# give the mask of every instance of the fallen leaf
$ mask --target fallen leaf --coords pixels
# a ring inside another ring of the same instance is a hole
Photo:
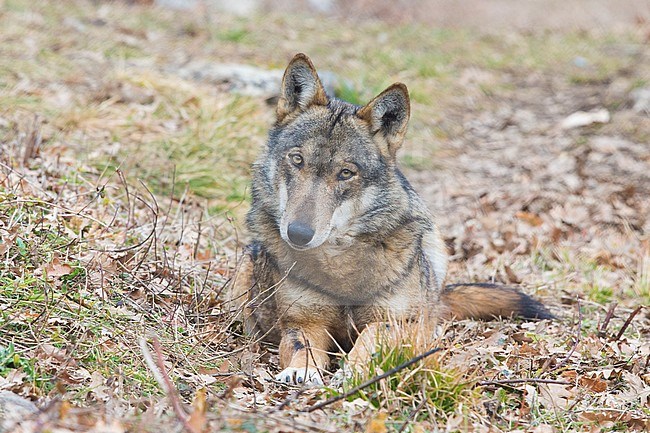
[[[387,428],[385,422],[387,417],[386,413],[378,413],[375,417],[371,418],[368,423],[366,429],[366,433],[387,433]]]
[[[562,372],[560,376],[568,380],[569,381],[575,381],[575,380],[577,376],[577,372],[574,370],[569,370]]]
[[[641,406],[647,405],[650,400],[650,386],[646,385],[640,376],[626,371],[622,371],[622,376],[629,387],[629,391],[623,392],[620,394],[629,401],[635,401],[639,402]]]
[[[532,343],[534,340],[525,332],[517,332],[513,334],[512,335],[513,340],[519,343]]]
[[[541,424],[537,426],[530,430],[531,433],[554,433],[555,429],[550,425],[546,424]]]
[[[601,411],[586,411],[581,413],[580,416],[586,420],[599,423],[614,422],[623,422],[628,421],[631,417],[630,415],[620,411],[614,410],[603,410]]]
[[[543,224],[543,220],[536,214],[529,212],[519,211],[514,215],[518,218],[524,221],[530,225],[535,227],[539,226]]]
[[[524,400],[528,408],[536,408],[539,402],[539,395],[536,388],[532,385],[528,384],[524,384],[524,389],[525,391],[524,396]]]
[[[244,380],[243,376],[236,375],[229,377],[226,381],[226,389],[222,391],[220,398],[227,399],[233,395],[233,391],[241,385]]]
[[[580,376],[579,380],[579,384],[583,387],[588,389],[594,392],[603,392],[607,390],[608,386],[606,381],[597,377]]]
[[[563,409],[567,409],[572,402],[573,393],[563,385],[557,384],[539,384],[539,391],[538,395],[539,401],[545,408],[550,409],[558,408]]]
[[[71,274],[73,269],[70,265],[60,262],[59,258],[55,257],[52,261],[46,265],[44,270],[48,277],[59,277]]]
[[[108,401],[111,397],[112,392],[108,386],[106,386],[106,381],[100,372],[96,371],[91,374],[91,381],[89,385],[88,384],[88,389],[92,394],[97,401]]]
[[[200,388],[196,393],[194,398],[192,402],[192,406],[193,410],[189,418],[188,423],[192,426],[194,430],[198,432],[202,432],[205,428],[207,423],[206,414],[206,410],[207,406],[206,401],[206,388]]]
[[[62,401],[59,407],[59,419],[63,420],[67,418],[66,417],[71,408],[71,404],[67,401]]]

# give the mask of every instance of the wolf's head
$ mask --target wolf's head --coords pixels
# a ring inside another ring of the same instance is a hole
[[[318,247],[328,240],[338,242],[347,237],[375,231],[378,219],[386,223],[386,219],[377,217],[390,211],[401,198],[395,196],[395,183],[401,183],[403,178],[396,171],[395,165],[396,153],[403,141],[410,113],[408,92],[405,85],[398,83],[389,87],[365,106],[359,107],[328,96],[311,61],[302,53],[292,59],[283,76],[281,93],[277,108],[277,123],[271,131],[267,151],[257,165],[264,186],[256,198],[268,204],[268,212],[274,217],[282,239],[295,249],[304,250]]]

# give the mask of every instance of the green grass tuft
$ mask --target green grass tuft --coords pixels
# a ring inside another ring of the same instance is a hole
[[[465,410],[479,397],[473,381],[467,372],[445,366],[445,353],[430,356],[382,380],[360,390],[358,394],[349,397],[350,401],[360,398],[368,402],[375,408],[387,412],[393,421],[400,422],[410,419],[421,421],[432,421],[454,415],[466,415]],[[431,328],[421,325],[391,323],[390,330],[379,332],[376,349],[362,367],[353,367],[351,377],[344,383],[343,392],[358,386],[372,378],[405,363],[440,343],[431,337]]]

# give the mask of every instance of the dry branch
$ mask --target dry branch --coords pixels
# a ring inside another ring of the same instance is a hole
[[[646,306],[644,305],[640,305],[632,312],[624,323],[622,327],[619,332],[614,339],[616,341],[620,340],[627,329],[636,315],[644,308],[646,308]]]
[[[408,367],[433,354],[442,350],[442,348],[434,348],[409,360],[395,367],[380,375],[376,376],[344,393],[330,398],[322,402],[304,409],[301,411],[308,412],[312,412],[349,397],[355,394],[361,390],[378,382]]]
[[[604,320],[599,329],[598,333],[599,337],[603,337],[606,335],[606,331],[609,324],[616,308],[618,304],[619,303],[615,302],[610,305]]]
[[[525,383],[542,383],[553,384],[568,385],[572,385],[572,383],[566,381],[550,379],[532,378],[519,378],[515,379],[493,380],[481,381],[477,382],[476,386],[487,386],[494,385],[498,386],[503,385],[507,385]]]
[[[571,348],[569,352],[564,359],[563,359],[551,370],[556,370],[562,368],[567,364],[574,353],[579,343],[581,338],[581,334],[583,318],[580,301],[578,298],[577,302],[578,318],[578,323],[576,329],[574,340]]]
[[[186,431],[193,433],[200,433],[189,423],[190,417],[185,411],[179,398],[176,390],[165,368],[161,345],[157,337],[154,337],[152,341],[156,357],[154,358],[148,348],[144,339],[140,339],[140,346],[147,365],[166,394],[178,419],[182,424]]]

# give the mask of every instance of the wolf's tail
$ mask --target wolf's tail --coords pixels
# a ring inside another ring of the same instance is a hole
[[[471,284],[459,284],[447,285],[442,292],[442,302],[448,310],[450,315],[458,319],[470,318],[488,320],[498,317],[504,317],[515,316],[534,319],[553,319],[554,317],[542,303],[515,289],[492,284],[473,283]]]

